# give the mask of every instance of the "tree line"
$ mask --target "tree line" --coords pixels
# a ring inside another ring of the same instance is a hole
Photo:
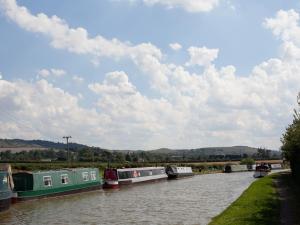
[[[188,154],[188,151],[169,153],[163,153],[144,151],[140,150],[136,151],[111,151],[93,147],[86,147],[81,149],[76,149],[70,148],[69,161],[88,162],[104,162],[109,163],[142,162],[198,162],[221,161],[236,161],[248,158],[252,158],[257,160],[266,159],[279,159],[282,157],[277,154],[273,154],[272,151],[261,148],[257,149],[257,152],[253,154],[236,154],[218,155]],[[68,161],[68,155],[67,151],[63,149],[59,150],[55,149],[45,149],[41,150],[37,150],[14,152],[9,150],[0,152],[0,161],[20,162],[33,161]]]
[[[290,165],[293,177],[300,183],[300,92],[297,97],[297,100],[298,108],[294,110],[293,118],[293,122],[287,127],[285,132],[281,138],[282,146],[281,148],[284,154],[284,156],[290,163]]]

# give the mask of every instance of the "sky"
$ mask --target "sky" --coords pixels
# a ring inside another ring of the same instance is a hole
[[[300,2],[283,0],[249,1],[221,0],[98,0],[83,1],[57,0],[32,1],[27,0],[0,0],[0,138],[40,139],[63,142],[62,136],[71,135],[74,142],[111,149],[142,149],[146,150],[165,147],[174,149],[241,145],[278,149],[281,145],[280,139],[286,128],[292,121],[298,93],[300,89]]]

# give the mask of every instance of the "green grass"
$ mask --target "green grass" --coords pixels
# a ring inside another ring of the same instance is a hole
[[[209,225],[271,225],[275,225],[280,223],[280,203],[273,180],[276,178],[276,175],[272,175],[260,179],[251,184],[249,188],[232,204],[224,211],[219,215],[213,219]]]

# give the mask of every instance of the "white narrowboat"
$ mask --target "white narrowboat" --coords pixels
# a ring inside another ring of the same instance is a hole
[[[167,166],[166,171],[167,174],[169,179],[175,179],[183,177],[191,176],[195,175],[194,174],[191,167],[185,167],[171,166]]]
[[[118,185],[123,185],[137,183],[149,181],[154,181],[158,180],[165,179],[168,177],[165,171],[165,167],[143,167],[141,168],[127,168],[117,169],[107,168],[104,172],[104,187],[107,188],[114,188],[120,186]]]

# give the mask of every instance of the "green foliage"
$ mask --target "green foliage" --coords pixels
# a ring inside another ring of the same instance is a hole
[[[232,205],[231,205],[223,212],[212,220],[212,221],[209,225],[270,225],[276,225],[280,223],[279,214],[280,209],[279,206],[279,199],[275,189],[273,180],[275,176],[268,176],[255,181]]]
[[[255,164],[255,160],[252,158],[245,158],[241,160],[240,164],[245,165],[251,165]]]
[[[281,150],[282,150],[285,157],[290,163],[291,168],[293,176],[299,181],[300,181],[300,112],[298,108],[298,111],[294,109],[294,116],[293,123],[289,125],[286,129],[286,130],[281,139],[282,145]],[[298,104],[300,108],[300,94],[299,92],[298,99]]]

